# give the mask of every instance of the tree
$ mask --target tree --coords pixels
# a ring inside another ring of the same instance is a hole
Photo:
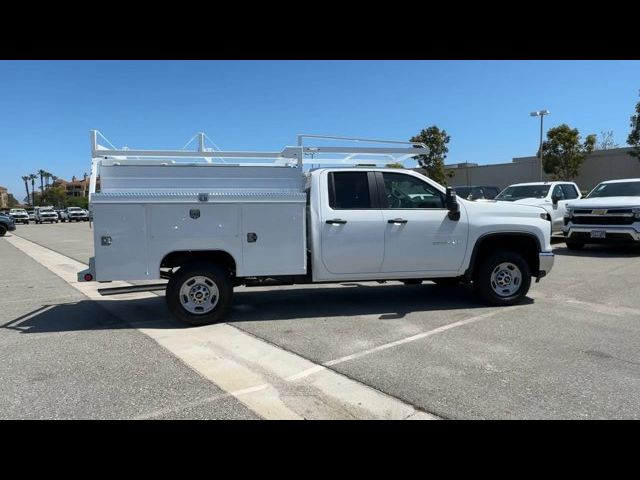
[[[547,141],[543,142],[543,166],[545,173],[550,174],[554,180],[561,180],[565,181],[574,179],[578,174],[581,166],[585,159],[587,154],[593,152],[596,142],[596,135],[592,134],[587,136],[583,144],[578,130],[570,128],[566,123],[548,130],[547,135]]]
[[[635,157],[640,161],[640,101],[636,105],[635,111],[636,113],[630,117],[630,121],[631,131],[628,136],[627,142],[633,149],[628,152],[628,154]]]
[[[11,208],[15,207],[18,203],[18,202],[13,195],[14,194],[9,193],[8,196],[7,203],[9,208]]]
[[[429,148],[429,153],[415,157],[419,165],[427,171],[427,176],[437,182],[445,184],[447,177],[451,177],[447,173],[444,166],[444,161],[448,152],[447,144],[450,142],[450,137],[445,130],[440,130],[437,126],[433,125],[423,130],[417,135],[410,139],[411,142],[422,142]]]
[[[27,199],[26,203],[29,203],[29,198],[30,194],[29,193],[28,182],[30,179],[31,178],[27,175],[28,176],[23,176],[21,177],[24,182],[26,191],[26,199]]]
[[[40,180],[41,185],[40,186],[40,190],[41,196],[40,195],[41,202],[40,200],[40,205],[42,205],[42,198],[44,191],[44,179],[47,172],[42,169],[38,170],[38,172]]]
[[[595,150],[607,150],[613,148],[618,148],[619,146],[614,140],[613,130],[607,131],[600,131],[601,139],[595,147]]]
[[[33,208],[35,205],[35,188],[34,184],[35,180],[37,177],[38,176],[34,174],[30,174],[29,177],[29,178],[31,181],[31,194],[32,198],[31,205]]]
[[[46,191],[44,196],[47,204],[53,205],[59,208],[64,207],[67,200],[66,190],[63,186],[57,185],[51,185]]]
[[[85,209],[89,208],[88,207],[88,198],[84,197],[68,197],[65,202],[65,206],[76,206]]]
[[[400,163],[396,162],[392,163],[390,163],[385,166],[388,168],[397,168],[401,169],[405,167]]]

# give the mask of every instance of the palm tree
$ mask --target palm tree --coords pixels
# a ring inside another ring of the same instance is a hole
[[[37,177],[38,179],[37,175],[33,174],[30,174],[29,177],[30,181],[31,179],[31,184],[32,188],[31,191],[32,199],[31,206],[34,207],[35,205],[35,189],[34,182]]]
[[[41,168],[38,172],[39,178],[40,176],[41,190],[40,205],[42,205],[42,203],[44,192],[44,179],[47,172],[42,169]]]
[[[28,184],[28,180],[31,178],[28,176],[23,176],[21,177],[24,182],[27,195],[27,201],[29,198],[29,193]]]

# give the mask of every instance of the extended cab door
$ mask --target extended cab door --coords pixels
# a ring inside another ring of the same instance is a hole
[[[455,272],[460,268],[465,255],[468,232],[467,213],[461,204],[460,220],[450,220],[444,204],[444,194],[427,182],[418,177],[405,173],[375,172],[382,209],[385,233],[384,261],[382,267],[383,273],[420,272]]]
[[[328,271],[335,274],[374,273],[380,272],[384,251],[384,234],[385,230],[381,211],[377,205],[374,173],[363,171],[344,171],[340,172],[328,172],[321,181],[327,182],[328,208],[322,208],[321,219],[321,239],[322,261]]]

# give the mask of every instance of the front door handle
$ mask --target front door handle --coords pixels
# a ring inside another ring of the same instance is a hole
[[[391,224],[405,224],[409,221],[408,220],[400,218],[395,218],[397,219],[392,219],[388,220],[388,223]]]
[[[332,219],[326,221],[327,224],[336,225],[334,224],[342,225],[347,223],[347,221],[346,220],[338,219]]]

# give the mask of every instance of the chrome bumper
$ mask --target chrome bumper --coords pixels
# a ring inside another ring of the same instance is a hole
[[[593,230],[602,230],[606,232],[606,233],[623,234],[629,235],[634,241],[640,241],[640,233],[635,228],[629,227],[600,226],[595,225],[594,226],[564,227],[563,231],[564,237],[570,239],[573,233],[589,233]]]
[[[542,278],[548,274],[552,270],[554,263],[555,256],[553,252],[540,252],[539,255],[539,269],[536,281],[537,282]]]

